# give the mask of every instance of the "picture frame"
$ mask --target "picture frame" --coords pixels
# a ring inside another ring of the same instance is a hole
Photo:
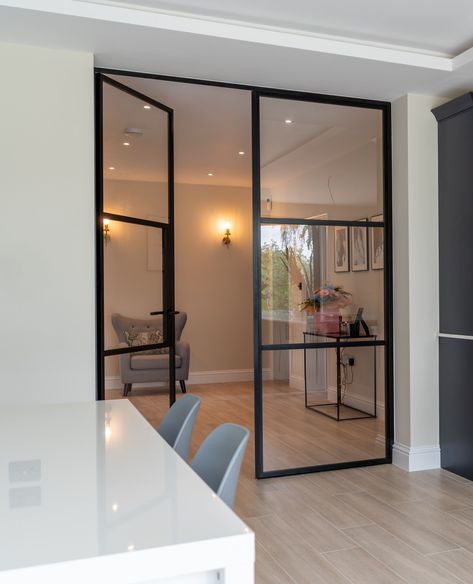
[[[355,272],[368,271],[369,267],[368,248],[368,228],[360,226],[352,226],[350,230],[350,257],[351,271]],[[367,221],[367,218],[357,220],[360,221]]]
[[[384,228],[370,227],[370,265],[372,270],[384,270]],[[372,216],[370,220],[373,222],[382,222],[384,219],[383,214],[377,214],[379,215]]]
[[[345,272],[349,272],[349,228],[346,226],[334,226],[334,272],[338,273]]]

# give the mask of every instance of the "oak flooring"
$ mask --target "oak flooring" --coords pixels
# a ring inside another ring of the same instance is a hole
[[[394,583],[431,584],[473,584],[473,483],[443,470],[407,473],[391,465],[376,466],[255,481],[253,448],[250,444],[243,465],[235,510],[256,533],[256,580],[258,584],[389,584]],[[284,394],[284,388],[273,387],[274,394],[270,410],[278,422],[270,431],[268,440],[277,439],[271,446],[274,464],[291,462],[292,467],[308,459],[326,460],[328,456],[365,452],[372,446],[379,429],[375,424],[331,429],[333,440],[329,441],[328,426],[317,425],[317,431],[312,438],[317,446],[316,453],[305,435],[310,430],[303,414],[297,414],[296,423],[290,427],[285,419],[294,413],[284,399],[278,400],[276,393]],[[202,397],[203,402],[196,427],[191,456],[210,429],[230,420],[253,428],[252,390],[250,384],[216,384],[207,386],[193,386],[188,389]],[[155,427],[167,409],[167,397],[158,391],[134,390],[130,400]],[[107,398],[121,397],[119,391],[109,391]],[[300,445],[303,455],[296,457]],[[297,430],[290,436],[288,430]]]

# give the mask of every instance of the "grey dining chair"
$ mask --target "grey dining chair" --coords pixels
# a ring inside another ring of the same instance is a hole
[[[237,424],[226,423],[221,425],[212,431],[203,442],[191,463],[192,468],[207,484],[229,507],[233,508],[241,466],[249,437],[249,430]]]
[[[177,400],[168,411],[157,429],[158,432],[171,447],[187,462],[191,438],[198,411],[202,402],[197,396],[189,394],[185,394]]]

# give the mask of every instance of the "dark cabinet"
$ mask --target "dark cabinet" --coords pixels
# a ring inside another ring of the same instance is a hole
[[[471,374],[471,369],[473,361],[473,341],[460,339],[446,338],[440,338],[440,433],[441,467],[473,480],[473,382]]]
[[[473,480],[473,380],[472,376],[473,352],[473,93],[469,93],[432,110],[438,122],[439,186],[439,266],[440,330],[441,335],[439,347],[440,369],[440,442],[442,467]],[[454,338],[458,335],[466,338]]]
[[[433,110],[438,122],[439,186],[439,259],[440,281],[440,332],[473,336],[473,106],[473,93],[469,93]]]

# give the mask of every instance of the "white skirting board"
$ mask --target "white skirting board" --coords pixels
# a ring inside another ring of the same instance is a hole
[[[358,409],[364,411],[372,413],[373,409],[373,400],[361,395],[348,390],[344,398],[344,404]],[[378,400],[376,404],[377,416],[380,420],[384,420],[385,414],[384,402]],[[330,387],[327,392],[327,396],[330,401],[336,401],[336,396],[337,392],[335,387]]]
[[[418,447],[411,447],[398,443],[394,443],[393,448],[393,464],[409,472],[424,470],[435,469],[440,468],[440,448],[438,444]]]
[[[244,382],[253,381],[254,377],[254,369],[236,369],[234,370],[223,370],[195,372],[190,372],[189,378],[186,382],[187,385],[206,384],[237,382]],[[123,385],[118,376],[110,376],[105,378],[105,386],[106,390],[113,389],[120,389]],[[156,383],[150,382],[137,384],[137,387],[147,388],[164,386],[164,383]],[[271,379],[271,370],[266,368],[263,372],[263,379],[267,380]]]

